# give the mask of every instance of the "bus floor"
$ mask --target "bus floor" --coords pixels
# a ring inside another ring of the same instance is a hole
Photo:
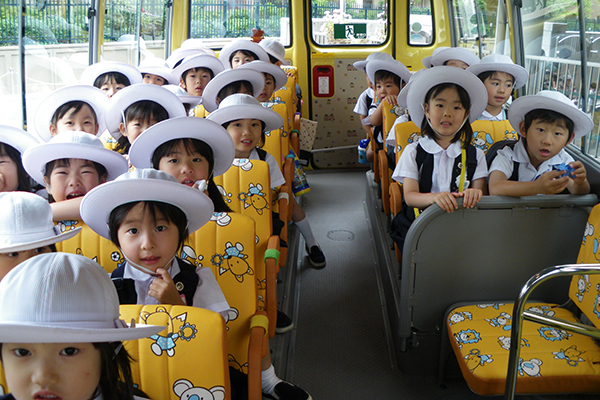
[[[367,210],[365,197],[374,193],[365,193],[365,180],[371,176],[363,170],[322,170],[309,172],[308,180],[312,191],[298,199],[309,219],[313,232],[328,260],[324,269],[316,269],[311,266],[304,250],[305,243],[294,225],[290,225],[288,263],[278,274],[278,306],[294,320],[294,327],[290,332],[275,335],[270,344],[273,360],[278,376],[305,388],[315,400],[343,399],[348,400],[371,398],[388,399],[470,399],[481,398],[470,390],[460,375],[451,373],[446,388],[441,388],[436,379],[436,370],[427,376],[401,374],[396,367],[390,340],[384,296],[381,289],[377,252],[383,247],[377,246],[371,228],[373,213]],[[596,397],[577,395],[556,396],[518,396],[529,399],[590,399]],[[392,251],[387,245],[388,259],[395,259]]]

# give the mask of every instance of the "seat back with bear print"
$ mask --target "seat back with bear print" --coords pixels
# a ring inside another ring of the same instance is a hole
[[[494,143],[504,140],[512,140],[517,141],[519,138],[518,132],[512,127],[508,120],[495,121],[485,120],[476,120],[471,125],[473,132],[472,144],[486,153]]]

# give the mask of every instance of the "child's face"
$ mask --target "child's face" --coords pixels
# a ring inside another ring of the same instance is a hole
[[[153,84],[158,86],[162,86],[166,83],[164,78],[160,76],[152,74],[146,73],[147,74],[143,74],[142,82],[145,84]]]
[[[96,116],[92,108],[88,105],[84,104],[77,113],[74,112],[75,108],[70,110],[61,118],[56,123],[56,125],[50,125],[50,132],[52,136],[54,136],[60,133],[70,131],[80,131],[95,135],[98,133],[99,126],[96,120]]]
[[[196,69],[188,70],[185,80],[180,79],[180,84],[186,91],[189,95],[198,96],[202,96],[203,91],[206,86],[211,79],[211,75],[209,71],[203,68]]]
[[[5,253],[0,253],[0,282],[7,273],[19,264],[24,261],[38,254],[47,253],[51,252],[50,246],[44,246],[36,249]]]
[[[378,81],[375,86],[375,91],[378,98],[382,100],[389,95],[398,96],[400,89],[394,82],[392,78],[389,77]]]
[[[16,163],[6,154],[0,154],[0,192],[4,192],[13,191],[17,190],[19,184],[18,175],[18,167]]]
[[[231,65],[232,69],[235,69],[244,64],[247,63],[254,61],[255,59],[251,56],[244,55],[241,51],[237,51],[234,55],[231,60]]]
[[[468,64],[460,60],[449,60],[445,62],[444,65],[449,66],[451,66],[463,69],[467,69],[469,66]]]
[[[3,343],[2,348],[2,360],[8,386],[16,399],[58,398],[64,400],[86,400],[91,399],[100,381],[101,373],[101,355],[99,350],[95,348],[92,343]]]
[[[260,120],[254,119],[242,119],[233,121],[228,125],[227,130],[233,140],[235,148],[235,158],[247,158],[255,147],[257,147],[260,142],[262,134],[262,125]]]
[[[571,142],[569,133],[563,121],[556,121],[555,123],[543,122],[537,119],[532,121],[530,127],[525,131],[525,126],[524,122],[520,122],[519,129],[522,136],[526,138],[526,149],[532,165],[537,168],[545,161],[550,159],[560,152],[565,146]]]
[[[429,103],[425,103],[425,115],[429,120],[434,131],[441,137],[453,138],[455,134],[460,128],[467,115],[467,111],[461,103],[458,93],[455,88],[447,88],[430,99]]]
[[[174,223],[168,221],[157,211],[155,222],[152,216],[145,207],[144,203],[140,202],[131,209],[119,227],[117,234],[119,243],[122,250],[129,260],[150,270],[155,271],[159,268],[164,268],[176,253],[179,246],[179,233],[177,227]]]
[[[488,95],[488,105],[492,107],[501,107],[509,98],[513,89],[514,79],[511,75],[504,72],[494,72],[494,74],[487,78],[484,82]]]
[[[258,96],[257,100],[261,102],[265,102],[269,100],[271,97],[275,89],[275,84],[276,86],[275,80],[273,76],[269,74],[263,74],[265,78],[265,84],[263,90],[259,96]]]
[[[158,169],[168,173],[177,179],[180,183],[192,187],[197,180],[207,180],[210,173],[208,160],[197,151],[190,154],[182,142],[179,143],[172,153],[165,156],[160,159]]]
[[[239,94],[246,94],[254,97],[254,94],[250,87],[248,87],[244,84],[242,84],[240,88],[236,93]],[[224,100],[228,95],[235,94],[233,93],[229,93],[222,99],[219,97],[216,98],[217,105],[218,103],[219,105],[223,99]]]
[[[111,97],[118,91],[126,87],[124,84],[118,83],[113,79],[110,79],[101,85],[100,89],[110,98]]]
[[[133,119],[127,122],[127,126],[120,122],[119,129],[122,135],[128,138],[128,141],[132,144],[138,136],[142,134],[146,130],[157,123],[156,119],[152,116],[147,120],[142,121],[138,119]]]
[[[44,176],[44,181],[48,190],[57,202],[71,199],[83,196],[93,188],[106,181],[106,176],[100,176],[94,165],[91,161],[80,159],[69,159],[69,166],[55,166],[52,171],[49,177]]]

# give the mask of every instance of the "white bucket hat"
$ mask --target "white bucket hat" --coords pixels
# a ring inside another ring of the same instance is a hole
[[[225,69],[231,69],[231,65],[229,59],[230,56],[238,51],[243,50],[249,51],[255,54],[260,61],[271,62],[265,49],[258,44],[247,39],[238,39],[228,44],[222,48],[219,54],[219,59],[222,63]]]
[[[163,88],[168,90],[177,96],[181,102],[185,105],[187,104],[191,109],[201,104],[202,100],[202,96],[197,96],[189,95],[184,89],[177,85],[172,85],[164,85]]]
[[[39,144],[39,141],[24,130],[8,126],[0,125],[0,142],[8,145],[12,147],[22,154],[29,148]]]
[[[259,46],[263,48],[267,53],[269,55],[275,58],[279,61],[283,63],[285,62],[285,48],[281,42],[273,38],[265,38],[259,42]]]
[[[281,128],[283,125],[283,119],[279,114],[263,106],[254,97],[244,94],[234,94],[224,99],[221,103],[219,109],[213,112],[206,118],[221,125],[230,121],[242,119],[256,119],[265,122],[265,131],[269,131]]]
[[[178,83],[182,77],[183,73],[190,69],[195,68],[205,68],[210,69],[213,73],[213,77],[217,75],[224,70],[222,63],[216,57],[208,55],[202,54],[198,54],[196,55],[186,56],[182,61],[177,67],[173,68],[173,74],[176,78]]]
[[[275,92],[281,88],[286,85],[288,79],[287,75],[283,69],[277,65],[257,60],[250,62],[242,65],[237,69],[247,69],[254,70],[261,73],[265,73],[269,74],[274,77],[275,81]]]
[[[410,87],[419,77],[425,70],[426,69],[421,69],[412,74],[411,77],[408,82],[401,90],[397,98],[398,105],[403,108],[407,108],[407,95],[410,89]]]
[[[193,49],[198,51],[202,51],[206,54],[216,56],[215,51],[210,48],[205,46],[204,39],[196,38],[189,38],[181,43],[180,48],[183,49]]]
[[[142,78],[138,69],[131,65],[125,63],[106,61],[102,61],[88,66],[82,73],[80,81],[84,85],[93,85],[96,79],[101,75],[111,72],[118,72],[126,76],[130,82],[130,85],[142,83]]]
[[[518,129],[520,122],[524,120],[525,115],[531,111],[538,109],[549,110],[559,113],[570,119],[574,124],[574,138],[576,139],[584,136],[590,132],[594,126],[593,120],[585,113],[576,107],[571,100],[561,93],[557,91],[543,90],[534,95],[522,96],[513,101],[507,113],[508,120],[512,126]]]
[[[166,60],[167,65],[171,68],[173,68],[185,58],[187,57],[199,55],[207,55],[211,56],[216,57],[214,52],[210,49],[204,48],[185,48],[181,47],[172,51],[172,52]]]
[[[6,253],[30,250],[54,244],[72,237],[80,232],[80,228],[61,233],[60,228],[53,223],[52,209],[46,199],[33,193],[16,191],[0,193],[0,253]]]
[[[382,70],[388,71],[398,76],[402,81],[406,83],[410,80],[411,74],[410,70],[399,61],[391,59],[393,60],[372,60],[368,62],[365,69],[370,81],[375,85],[375,75],[377,71]]]
[[[170,68],[164,60],[155,57],[151,57],[141,61],[138,69],[141,75],[148,74],[156,75],[161,77],[165,80],[165,84],[178,84],[178,79],[175,78]]]
[[[467,92],[470,97],[471,106],[468,119],[470,123],[478,119],[487,105],[487,91],[481,80],[471,73],[463,69],[449,66],[441,66],[423,70],[418,77],[411,85],[406,98],[408,110],[412,120],[419,126],[423,120],[425,98],[430,89],[440,84],[447,83],[455,84],[462,87]]]
[[[45,185],[43,177],[45,172],[46,164],[52,161],[62,159],[82,159],[92,161],[102,165],[107,169],[107,180],[109,181],[124,173],[128,170],[128,162],[123,156],[104,147],[101,140],[84,132],[71,131],[63,133],[53,137],[50,141],[31,147],[24,153],[22,158],[24,167],[28,174],[36,181],[42,185]]]
[[[122,89],[109,99],[106,114],[106,127],[113,138],[118,139],[122,136],[119,129],[120,123],[124,122],[124,114],[128,107],[139,101],[153,101],[161,105],[167,112],[169,118],[182,116],[186,116],[185,108],[177,96],[168,90],[160,86],[144,84],[135,84]]]
[[[434,49],[431,56],[424,57],[422,60],[422,63],[425,68],[430,68],[432,67],[431,62],[432,57],[436,56],[440,51],[450,48],[451,47],[443,46],[442,47],[438,47]]]
[[[0,343],[78,343],[111,342],[137,339],[150,336],[164,330],[163,326],[139,324],[130,327],[123,320],[119,319],[119,300],[114,284],[100,265],[85,257],[73,254],[59,253],[46,253],[28,259],[9,272],[0,283]]]
[[[526,84],[529,75],[526,69],[520,65],[514,63],[512,59],[509,56],[501,54],[491,54],[482,58],[479,63],[469,67],[467,70],[477,76],[486,71],[497,71],[504,72],[513,76],[514,80],[513,88],[518,89]]]
[[[96,119],[99,126],[97,136],[101,135],[105,129],[105,113],[108,102],[108,97],[99,89],[95,87],[86,85],[77,85],[73,86],[68,86],[54,91],[47,96],[40,104],[36,111],[34,121],[34,125],[36,133],[40,139],[47,142],[52,136],[49,129],[52,118],[58,108],[67,102],[76,101],[82,101],[88,104],[93,110],[96,115]]]
[[[177,207],[183,211],[188,221],[188,229],[190,234],[196,231],[209,221],[212,216],[214,209],[212,201],[201,191],[179,183],[173,176],[165,172],[153,169],[136,169],[119,176],[116,180],[97,186],[84,196],[80,208],[80,213],[83,221],[95,232],[105,238],[110,239],[108,223],[111,212],[119,206],[127,203],[143,201],[153,201],[166,203]]]
[[[430,61],[431,67],[442,66],[444,65],[444,63],[450,60],[458,60],[463,62],[470,66],[477,65],[480,61],[479,57],[468,49],[461,47],[448,47],[441,50],[432,55]]]
[[[253,70],[245,69],[239,70],[239,68],[234,70],[229,69],[224,71],[217,75],[208,83],[204,89],[202,97],[202,103],[207,112],[214,112],[219,106],[217,102],[217,95],[224,87],[231,83],[238,81],[247,81],[251,83],[253,90],[253,95],[256,99],[261,94],[265,83],[265,79],[263,74]]]
[[[390,55],[391,54],[380,52],[376,52],[369,54],[365,60],[362,60],[354,62],[353,65],[356,69],[366,72],[366,65],[367,65],[369,61],[379,60],[380,61],[391,61],[395,59]]]
[[[233,141],[228,132],[219,123],[202,118],[179,117],[161,122],[152,126],[142,133],[131,146],[129,154],[131,164],[136,168],[159,168],[152,164],[152,157],[157,148],[163,144],[175,139],[195,139],[203,141],[212,149],[214,161],[213,176],[220,176],[230,168],[235,156],[235,149]]]

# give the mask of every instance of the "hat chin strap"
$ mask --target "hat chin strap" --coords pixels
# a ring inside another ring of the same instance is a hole
[[[126,256],[122,249],[119,248],[119,249],[123,255],[124,259],[132,266],[137,269],[143,272],[155,277],[159,277],[161,275],[159,275],[155,272],[147,268],[133,262]],[[173,255],[173,256],[162,268],[166,270],[168,269],[167,267],[172,263],[176,256],[176,254]]]
[[[437,131],[433,127],[429,118],[426,118],[427,122],[430,127],[438,137],[443,137],[441,138],[449,137],[453,137],[461,130],[465,123],[468,119],[469,116],[467,115],[457,130],[453,133],[449,135],[445,135],[441,134]]]

